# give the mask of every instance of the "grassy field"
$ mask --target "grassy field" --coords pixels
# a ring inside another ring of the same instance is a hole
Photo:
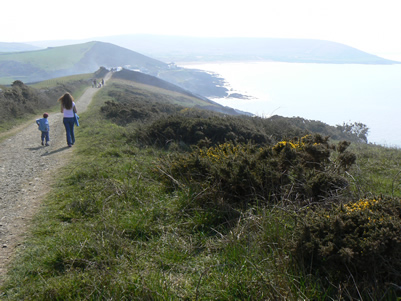
[[[0,61],[13,61],[20,62],[28,64],[34,63],[34,67],[47,71],[49,70],[53,70],[55,65],[60,69],[67,69],[72,67],[81,59],[82,59],[86,52],[91,49],[91,48],[95,42],[87,43],[67,46],[59,47],[48,48],[43,50],[24,52],[4,53],[0,55]]]
[[[74,75],[63,77],[51,79],[32,84],[30,86],[37,89],[53,88],[59,85],[63,85],[80,81],[87,81],[89,84],[91,79],[94,77],[94,73],[88,73],[86,74],[82,74]]]
[[[132,94],[135,94],[134,90],[143,95],[143,97],[148,97],[152,98],[157,97],[161,97],[160,101],[184,106],[187,107],[192,107],[197,106],[202,107],[206,106],[219,108],[218,104],[211,103],[195,97],[183,94],[179,92],[170,91],[162,88],[134,82],[129,80],[117,79],[112,79],[110,83],[114,83],[118,85],[131,87],[133,91]]]
[[[303,205],[286,204],[284,197],[274,202],[251,202],[246,208],[230,207],[231,217],[220,211],[226,200],[218,200],[210,195],[218,182],[200,182],[199,187],[192,186],[173,173],[175,164],[183,164],[182,174],[186,163],[192,159],[179,150],[158,148],[132,140],[132,132],[140,126],[134,123],[126,127],[119,126],[106,119],[99,108],[109,99],[106,89],[101,89],[86,113],[80,115],[81,126],[76,131],[77,141],[74,158],[70,165],[75,168],[60,173],[56,184],[46,199],[27,240],[16,258],[0,295],[2,300],[309,300],[374,299],[380,294],[394,300],[398,290],[391,286],[377,288],[367,285],[364,278],[359,282],[362,272],[356,268],[369,258],[352,255],[357,265],[348,264],[350,273],[347,281],[332,274],[326,274],[303,261],[297,261],[293,250],[303,223],[310,223],[310,234],[319,225],[326,225],[332,229],[338,228],[339,221],[351,217],[357,226],[359,220],[377,212],[365,205],[371,211],[355,210],[360,198],[378,197],[381,193],[400,198],[400,150],[367,145],[351,145],[350,150],[356,154],[356,164],[346,172],[350,180],[350,191],[346,202],[339,207],[323,204],[312,210]],[[276,145],[273,152],[280,148],[295,152],[302,142],[283,142]],[[165,174],[177,188],[166,187],[162,171],[167,171],[165,164],[169,164],[170,172]],[[366,235],[371,228],[366,228],[362,239],[378,242],[383,236]],[[213,167],[217,168],[216,153],[211,153]],[[324,251],[329,255],[333,248],[326,243]],[[213,201],[222,201],[213,207],[206,207]],[[391,223],[399,225],[399,216],[396,222],[391,215]],[[327,268],[322,262],[312,262]],[[291,177],[297,177],[295,168]],[[339,166],[327,163],[330,168]],[[312,223],[319,217],[319,224]],[[260,153],[266,155],[270,149]],[[328,255],[326,259],[337,259]],[[387,206],[381,212],[389,211]],[[375,229],[382,229],[378,223]],[[375,250],[372,245],[366,247]]]
[[[15,80],[20,80],[26,83],[30,83],[67,75],[94,72],[100,67],[105,66],[109,68],[130,65],[137,68],[145,68],[153,74],[159,69],[163,69],[168,66],[164,63],[150,58],[130,50],[109,43],[95,42],[88,42],[86,43],[47,48],[42,50],[5,53],[0,53],[0,84],[9,85]]]

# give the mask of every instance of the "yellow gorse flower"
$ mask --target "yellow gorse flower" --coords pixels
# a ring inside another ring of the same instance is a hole
[[[206,150],[204,149],[199,150],[199,156],[202,158],[207,158],[213,161],[217,162],[221,162],[229,158],[237,158],[241,154],[249,152],[249,148],[245,145],[240,144],[236,145],[231,142],[225,142],[227,143],[220,144],[216,146],[211,147]],[[281,141],[272,147],[273,150],[278,150],[284,147],[289,147],[293,149],[302,149],[306,144],[308,139],[310,139],[311,135],[307,135],[302,138],[290,141]],[[259,151],[262,152],[264,148],[260,148]],[[314,145],[318,145],[315,142]]]
[[[297,147],[296,144],[293,143],[289,141],[283,141],[279,142],[273,147],[276,148],[288,146],[292,148],[296,148]]]
[[[375,199],[370,200],[368,199],[360,199],[360,200],[354,203],[345,205],[344,208],[348,213],[356,211],[361,211],[368,210],[372,211],[372,207],[378,203],[379,201]]]
[[[229,142],[226,142],[226,143],[218,145],[214,147],[210,147],[209,149],[205,150],[200,150],[199,155],[204,158],[208,158],[212,160],[212,161],[219,162],[223,161],[229,157],[232,156],[237,157],[238,153],[240,147]]]
[[[307,139],[309,139],[311,135],[307,135],[298,140],[286,141],[282,141],[278,142],[274,147],[273,145],[273,149],[277,150],[279,149],[287,146],[293,149],[301,149],[305,146]],[[315,145],[317,144],[316,142]]]

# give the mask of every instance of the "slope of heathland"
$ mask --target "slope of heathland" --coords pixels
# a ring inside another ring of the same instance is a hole
[[[187,107],[194,107],[224,113],[230,115],[241,115],[239,114],[251,115],[251,114],[223,106],[191,92],[171,83],[156,77],[134,71],[126,70],[125,69],[114,73],[112,78],[115,79],[126,80],[125,83],[129,85],[136,84],[142,84],[141,88],[152,94],[156,92],[161,93],[164,95],[174,93],[175,97],[169,98],[169,102]],[[166,91],[170,91],[167,94]]]
[[[401,218],[400,151],[371,145],[332,140],[313,131],[325,129],[321,123],[275,117],[267,119],[228,115],[174,104],[178,92],[115,77],[97,92],[88,110],[80,115],[82,123],[76,130],[77,138],[69,164],[54,181],[54,188],[42,203],[26,240],[22,243],[1,289],[3,300],[315,300],[397,300],[401,295],[396,283],[400,283],[401,241]],[[57,154],[66,150],[56,148],[52,154]]]

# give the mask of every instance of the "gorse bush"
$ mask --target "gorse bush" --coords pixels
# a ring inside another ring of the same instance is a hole
[[[312,131],[314,122],[301,123],[296,119],[293,120],[279,117],[265,119],[256,117],[242,116],[228,116],[195,109],[182,109],[175,114],[166,116],[165,114],[153,122],[141,128],[137,133],[137,137],[142,143],[154,145],[160,147],[168,147],[173,144],[197,145],[201,147],[221,144],[227,141],[235,141],[238,143],[243,143],[252,142],[259,145],[272,144],[276,142],[302,136],[313,133],[329,132],[326,127],[322,126],[320,131]],[[352,137],[345,136],[347,139]]]
[[[63,93],[68,92],[73,93],[78,90],[81,86],[85,86],[88,84],[84,79],[57,85],[51,88],[37,89],[24,84],[23,82],[17,80],[9,87],[2,87],[2,91],[0,94],[0,107],[2,108],[0,111],[0,124],[7,122],[15,122],[15,119],[25,117],[29,114],[36,114],[40,113],[43,114],[43,111],[48,110],[57,105],[57,100]]]
[[[184,143],[186,145],[191,145],[208,146],[220,144],[229,141],[236,141],[239,143],[246,143],[248,140],[258,144],[265,144],[270,142],[271,138],[265,133],[256,128],[252,123],[237,117],[219,116],[215,116],[207,118],[200,116],[189,116],[175,115],[159,119],[143,129],[138,134],[139,140],[145,143],[152,143],[157,146],[161,147],[165,147],[175,143],[176,144]]]
[[[4,122],[4,119],[19,118],[28,113],[34,113],[37,107],[46,107],[46,105],[41,102],[40,94],[34,89],[27,86],[20,81],[15,81],[11,87],[7,88],[0,94],[0,98],[2,109],[2,118]]]
[[[344,162],[344,158],[351,160],[349,156],[340,156],[346,152],[343,142],[339,148],[340,152],[336,160],[330,160],[331,153],[336,151],[336,148],[328,143],[328,138],[324,138],[319,135],[311,136],[310,135],[291,141],[282,141],[273,146],[260,146],[250,143],[245,144],[229,142],[208,148],[195,148],[192,152],[185,154],[174,153],[160,160],[159,173],[167,189],[174,189],[187,188],[197,195],[196,199],[192,203],[204,208],[211,208],[229,214],[238,209],[245,209],[249,206],[257,203],[270,204],[282,201],[301,204],[327,201],[331,202],[335,201],[347,191],[348,183],[343,174],[353,162]]]
[[[300,217],[295,233],[295,239],[292,245],[293,254],[299,264],[306,269],[311,269],[315,275],[319,275],[319,279],[327,279],[349,291],[353,291],[355,296],[357,290],[374,298],[381,297],[385,294],[384,285],[389,282],[400,283],[401,277],[401,201],[397,199],[391,199],[371,198],[350,202],[344,205],[336,205],[329,209],[310,210],[305,215]]]

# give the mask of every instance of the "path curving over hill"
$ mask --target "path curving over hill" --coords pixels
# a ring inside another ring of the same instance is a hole
[[[50,131],[50,146],[45,147],[40,144],[40,134],[34,121],[28,126],[0,143],[0,285],[3,283],[7,267],[17,249],[21,244],[29,228],[31,219],[40,207],[41,202],[49,190],[57,172],[62,168],[68,168],[68,163],[74,151],[74,147],[67,147],[64,126],[62,122],[62,113],[49,113]],[[85,92],[76,102],[78,113],[82,113],[86,110],[94,95],[99,89],[89,87]],[[110,78],[111,72],[104,78],[106,82]]]

